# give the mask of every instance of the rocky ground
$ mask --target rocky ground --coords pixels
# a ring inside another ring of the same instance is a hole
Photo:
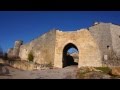
[[[30,71],[24,70],[15,69],[15,68],[9,66],[4,64],[0,64],[0,79],[120,79],[120,67],[114,67],[110,68],[106,67],[96,67],[98,68],[92,67],[82,67],[78,69],[77,66],[73,65],[74,66],[70,66],[60,69],[56,68],[55,70],[55,68],[53,69],[37,70]]]
[[[53,69],[41,70],[29,71],[25,71],[16,69],[9,66],[8,66],[1,64],[0,65],[0,72],[1,70],[0,75],[0,79],[75,79],[76,77],[76,73],[77,67],[75,66],[70,66],[63,69]]]

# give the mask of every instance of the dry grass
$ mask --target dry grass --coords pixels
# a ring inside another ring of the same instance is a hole
[[[100,79],[108,78],[112,77],[108,74],[112,71],[111,70],[109,67],[81,67],[83,68],[79,68],[77,72],[76,77],[78,79]]]

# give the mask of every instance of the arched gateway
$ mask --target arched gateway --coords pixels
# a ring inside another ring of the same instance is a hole
[[[77,62],[75,62],[75,57],[74,56],[72,56],[72,54],[77,54],[76,57],[79,57],[78,55],[79,55],[79,51],[78,51],[78,48],[75,45],[71,43],[69,43],[64,47],[64,49],[63,49],[63,57],[62,57],[63,67],[70,66],[70,65],[78,65],[78,62],[79,60],[77,60]],[[76,49],[78,51],[77,53],[74,52],[73,53],[68,52],[69,49],[73,48]],[[79,58],[78,58],[79,59]]]
[[[78,52],[78,59],[79,57],[78,63],[78,67],[87,66],[102,66],[102,60],[101,53],[97,44],[95,40],[87,29],[81,29],[81,30],[70,32],[64,32],[57,30],[56,33],[56,40],[54,58],[54,67],[64,68],[66,66],[74,64],[74,59],[72,64],[72,60],[69,55],[68,57],[67,55],[67,50],[72,47],[78,50],[79,54]],[[68,59],[69,57],[69,61]]]

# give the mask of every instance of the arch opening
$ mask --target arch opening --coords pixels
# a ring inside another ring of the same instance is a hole
[[[63,67],[71,66],[76,65],[77,66],[78,65],[79,57],[79,53],[78,49],[74,44],[70,43],[66,45],[63,50],[63,61],[62,59],[63,63]]]

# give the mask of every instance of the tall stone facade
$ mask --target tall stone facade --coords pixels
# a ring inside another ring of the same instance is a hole
[[[65,32],[58,30],[52,30],[35,39],[28,43],[22,45],[22,42],[19,41],[15,42],[15,45],[13,49],[9,49],[8,55],[13,56],[11,55],[18,56],[22,59],[20,60],[28,60],[28,55],[32,50],[34,58],[34,62],[41,64],[48,64],[50,63],[54,65],[54,67],[63,68],[64,60],[64,54],[69,48],[73,47],[77,49],[79,53],[79,56],[78,67],[87,66],[92,66],[99,67],[104,65],[106,61],[105,60],[107,60],[107,62],[109,62],[109,58],[111,54],[109,53],[112,51],[114,52],[117,58],[118,61],[120,56],[120,27],[119,25],[115,25],[111,23],[100,23],[96,22],[95,24],[87,29],[82,29],[74,31],[69,31]],[[106,63],[108,64],[110,63]]]
[[[102,62],[102,64],[106,64],[105,62],[107,62],[107,64],[115,65],[116,67],[116,65],[120,65],[120,27],[119,25],[115,25],[111,23],[100,23],[98,24],[93,26],[89,28],[89,32],[91,33],[93,37],[96,41],[96,42],[98,45],[101,52]],[[104,57],[105,57],[107,56],[107,57],[105,60]]]

